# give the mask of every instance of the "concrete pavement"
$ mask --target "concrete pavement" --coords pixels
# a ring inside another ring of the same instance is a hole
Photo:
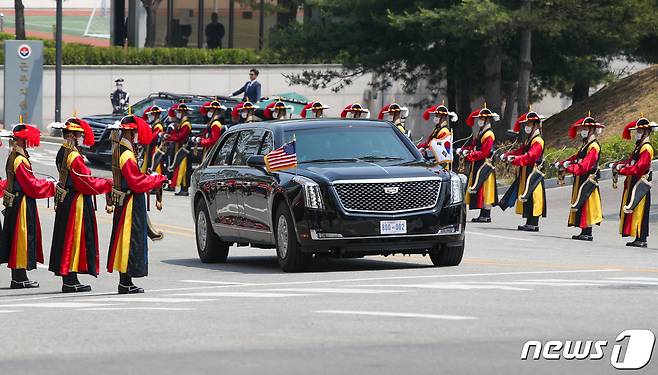
[[[519,233],[515,228],[523,220],[511,212],[493,211],[493,224],[467,224],[467,246],[462,266],[436,269],[426,257],[417,256],[316,261],[307,273],[285,274],[280,271],[273,251],[232,247],[227,264],[203,265],[197,258],[188,199],[166,194],[164,212],[151,212],[151,220],[165,232],[165,240],[150,244],[150,276],[136,281],[147,293],[136,296],[116,296],[117,275],[102,273],[98,279],[82,276],[80,280],[93,284],[93,293],[70,296],[58,293],[62,283],[43,268],[29,274],[42,285],[38,290],[18,291],[8,289],[9,270],[0,271],[0,311],[2,335],[0,342],[0,373],[5,374],[50,374],[67,372],[141,374],[267,373],[271,374],[348,373],[369,374],[556,374],[614,374],[610,359],[616,336],[625,329],[649,329],[658,334],[655,312],[658,308],[658,243],[656,238],[658,206],[653,205],[649,249],[626,248],[617,233],[617,211],[621,190],[611,190],[610,181],[603,181],[604,223],[594,231],[595,241],[587,244],[569,239],[576,230],[566,228],[569,187],[548,190],[548,218],[542,220],[540,233]],[[603,360],[519,360],[524,342],[553,340],[607,340]],[[46,144],[31,152],[35,171],[54,176],[56,146]],[[111,217],[102,211],[103,197],[99,197],[99,228],[102,265],[106,260]],[[54,213],[39,202],[46,258],[49,250]],[[656,373],[658,360],[654,359],[640,373]],[[96,174],[110,176],[109,170],[93,170]],[[0,159],[4,160],[6,149],[0,149]]]

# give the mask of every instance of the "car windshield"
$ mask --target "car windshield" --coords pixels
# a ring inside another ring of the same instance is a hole
[[[301,129],[286,131],[286,136],[288,140],[296,139],[296,150],[298,163],[310,162],[369,161],[395,161],[408,162],[416,160],[416,156],[414,155],[391,127],[348,126]]]

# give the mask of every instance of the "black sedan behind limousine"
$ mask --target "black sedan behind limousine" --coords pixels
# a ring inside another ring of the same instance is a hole
[[[289,272],[303,270],[313,256],[360,257],[367,255],[428,254],[435,266],[453,266],[461,263],[464,247],[465,207],[463,200],[465,177],[432,165],[424,159],[412,142],[389,122],[369,120],[318,119],[252,123],[230,127],[192,176],[191,201],[195,223],[198,254],[202,262],[223,262],[227,259],[229,248],[234,243],[261,248],[275,248],[281,268]],[[297,168],[268,173],[265,167],[264,155],[292,140],[296,140]]]

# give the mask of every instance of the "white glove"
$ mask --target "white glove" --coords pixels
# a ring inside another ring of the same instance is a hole
[[[555,168],[558,169],[560,168],[562,164],[560,163],[562,162],[557,161],[559,162],[555,162],[554,165]]]
[[[570,161],[566,161],[562,164],[563,168],[566,168],[570,166],[571,164],[571,162]]]
[[[462,151],[462,148],[457,148],[455,151],[458,156],[460,156]]]
[[[505,154],[501,154],[500,156],[500,160],[502,161],[506,161],[507,156]]]
[[[507,160],[508,162],[512,162],[515,158],[515,156],[513,155],[509,155],[508,157],[507,155]]]
[[[160,174],[156,172],[152,172],[151,171],[150,176],[156,176],[160,175]]]
[[[617,164],[615,163],[609,163],[608,166],[608,168],[615,168]]]
[[[622,164],[616,164],[615,167],[616,170],[619,171],[624,167]]]
[[[470,152],[470,150],[463,150],[462,153],[462,157],[466,157]]]

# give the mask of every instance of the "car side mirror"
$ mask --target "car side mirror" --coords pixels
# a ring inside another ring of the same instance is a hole
[[[246,163],[248,167],[257,168],[261,168],[261,169],[265,168],[265,163],[264,156],[262,155],[253,155],[248,158]]]

